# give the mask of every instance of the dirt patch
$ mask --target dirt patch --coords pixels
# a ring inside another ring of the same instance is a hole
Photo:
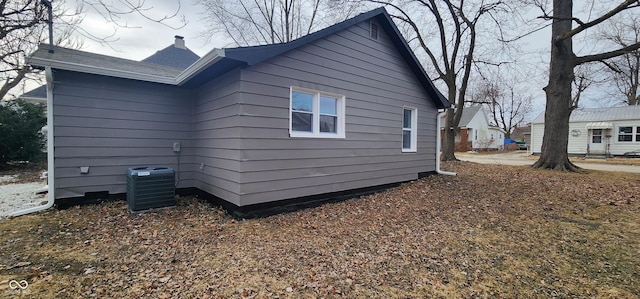
[[[45,160],[33,161],[35,162],[17,161],[4,165],[0,165],[0,185],[20,183],[42,182],[46,181],[42,178],[43,172],[47,170],[47,161]]]
[[[445,169],[458,172],[458,176],[430,176],[381,193],[310,209],[259,219],[235,221],[220,210],[196,198],[178,198],[178,207],[131,216],[124,201],[45,212],[0,221],[0,295],[19,298],[20,294],[7,288],[9,280],[25,280],[30,284],[25,292],[36,298],[134,297],[139,298],[426,298],[442,297],[449,298],[491,297],[502,298],[563,297],[633,298],[640,294],[640,267],[636,261],[640,244],[640,175],[594,172],[586,174],[559,173],[522,167],[485,165],[463,162],[445,163]]]

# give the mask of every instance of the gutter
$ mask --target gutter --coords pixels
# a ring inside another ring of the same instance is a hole
[[[45,210],[53,206],[55,199],[54,152],[54,148],[53,103],[53,83],[54,85],[52,68],[48,65],[45,69],[47,92],[47,163],[48,167],[47,178],[48,185],[47,202],[45,205],[30,208],[13,212],[9,215],[12,217],[23,215],[40,211]]]
[[[437,135],[436,146],[436,159],[435,163],[436,167],[436,173],[444,175],[448,175],[455,176],[458,174],[454,172],[452,172],[444,171],[440,169],[440,163],[441,141],[441,136],[440,119],[446,114],[446,110],[443,110],[445,111],[439,113],[437,117],[436,126]]]

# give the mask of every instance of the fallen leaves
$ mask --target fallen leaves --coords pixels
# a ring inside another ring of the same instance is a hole
[[[520,167],[509,167],[453,162],[445,166],[459,173],[457,177],[431,176],[376,194],[346,201],[260,219],[236,221],[218,209],[196,198],[179,198],[177,208],[131,215],[124,200],[47,212],[0,221],[0,276],[0,280],[28,278],[31,295],[41,298],[77,297],[204,298],[412,297],[607,297],[632,297],[640,292],[637,258],[640,239],[639,197],[640,175],[607,173],[565,174]]]

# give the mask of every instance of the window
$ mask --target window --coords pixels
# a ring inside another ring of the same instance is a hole
[[[405,107],[403,110],[402,147],[402,152],[417,152],[417,108]]]
[[[619,127],[618,134],[618,141],[621,142],[629,142],[633,141],[633,127]]]
[[[292,87],[290,98],[290,137],[345,138],[345,118],[344,114],[345,108],[345,100],[344,96],[327,93],[299,88]]]
[[[635,139],[636,137],[635,141],[637,142],[640,142],[640,126],[637,126],[636,129],[636,136]]]
[[[593,129],[592,132],[592,143],[602,143],[602,129]]]

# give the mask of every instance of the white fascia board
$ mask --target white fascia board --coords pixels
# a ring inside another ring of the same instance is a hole
[[[184,70],[177,76],[175,80],[177,85],[180,85],[187,81],[199,73],[199,72],[216,63],[225,57],[225,49],[213,49]]]
[[[160,76],[148,74],[143,74],[139,73],[92,66],[81,64],[46,59],[35,57],[31,57],[29,60],[29,64],[66,70],[101,75],[130,79],[152,82],[167,84],[176,85],[176,79],[171,77]]]

